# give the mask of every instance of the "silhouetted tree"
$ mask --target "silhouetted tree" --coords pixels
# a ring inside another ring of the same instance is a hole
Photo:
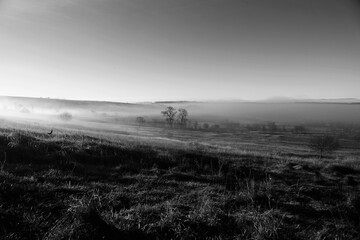
[[[144,124],[146,122],[144,118],[145,117],[137,117],[136,119],[136,123],[137,121],[139,128],[140,126],[140,125]]]
[[[179,108],[178,111],[178,120],[181,126],[186,126],[186,124],[188,120],[188,114],[187,110],[183,108]]]
[[[319,157],[322,158],[324,153],[330,153],[339,149],[340,145],[338,139],[333,136],[328,135],[325,135],[321,136],[317,136],[310,139],[309,147],[314,150],[318,152],[319,152]]]
[[[164,111],[161,111],[161,113],[166,119],[166,120],[171,127],[172,127],[176,116],[177,112],[172,106],[168,106]]]

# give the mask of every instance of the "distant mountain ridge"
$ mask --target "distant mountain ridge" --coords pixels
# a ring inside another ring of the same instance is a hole
[[[296,98],[291,98],[283,97],[273,98],[262,100],[214,100],[194,101],[190,100],[170,101],[161,101],[133,102],[122,102],[112,101],[90,100],[61,99],[57,98],[42,98],[32,97],[10,96],[0,96],[0,100],[16,100],[20,102],[25,101],[28,103],[35,102],[59,103],[63,103],[65,105],[86,105],[91,104],[92,106],[97,105],[109,104],[120,105],[138,105],[161,104],[173,104],[206,103],[283,103],[345,103],[360,103],[360,98],[336,98],[330,99]]]

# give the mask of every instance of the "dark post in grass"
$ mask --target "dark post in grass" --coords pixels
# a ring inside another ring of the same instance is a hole
[[[325,153],[330,153],[337,150],[340,147],[338,139],[333,136],[328,135],[325,135],[321,136],[317,136],[310,139],[309,147],[314,150],[318,152],[319,152],[319,158],[321,159]]]

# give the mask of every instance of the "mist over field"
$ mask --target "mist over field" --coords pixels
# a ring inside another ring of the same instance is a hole
[[[130,103],[64,100],[44,98],[0,97],[0,238],[15,240],[61,240],[65,239],[88,240],[112,240],[125,239],[156,240],[163,239],[196,240],[215,239],[280,240],[297,239],[301,240],[336,239],[357,240],[359,235],[360,138],[360,105],[356,99],[326,100],[275,100],[252,102],[233,102],[229,101]]]
[[[190,114],[190,119],[198,121],[211,122],[231,121],[241,123],[252,123],[257,122],[261,123],[271,121],[287,124],[308,123],[356,123],[360,117],[360,103],[355,99],[341,100],[301,100],[259,101],[255,102],[245,101],[241,101],[233,102],[229,101],[197,102],[166,102],[144,103],[124,103],[93,101],[83,101],[42,98],[0,97],[0,105],[2,117],[13,117],[21,119],[48,121],[59,120],[61,114],[66,112],[70,113],[75,121],[102,122],[130,121],[139,116],[146,118],[150,121],[154,119],[162,119],[161,112],[166,106],[173,106],[176,108],[186,108]]]

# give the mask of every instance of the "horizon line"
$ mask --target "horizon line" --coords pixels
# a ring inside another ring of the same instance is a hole
[[[323,101],[321,102],[331,101],[332,103],[336,103],[336,101],[352,101],[347,103],[360,102],[360,98],[354,97],[332,98],[302,98],[280,97],[274,97],[262,99],[253,100],[243,99],[211,99],[205,100],[207,99],[199,100],[160,100],[150,101],[152,100],[146,101],[124,101],[110,100],[106,100],[76,99],[72,99],[53,97],[44,97],[24,96],[4,95],[0,95],[0,98],[21,98],[40,99],[44,99],[66,101],[92,102],[105,102],[112,103],[135,104],[147,104],[176,103],[189,103],[193,102],[195,103],[228,102],[228,103],[235,102],[253,103],[260,102],[258,103],[269,102],[278,103],[285,102],[287,103],[292,102],[296,103],[297,102],[302,102]]]

